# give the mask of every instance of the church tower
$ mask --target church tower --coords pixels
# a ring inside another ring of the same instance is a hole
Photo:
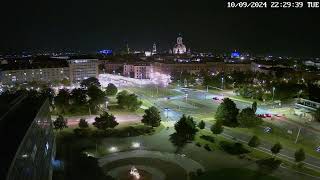
[[[152,54],[156,54],[157,52],[156,43],[153,44]]]

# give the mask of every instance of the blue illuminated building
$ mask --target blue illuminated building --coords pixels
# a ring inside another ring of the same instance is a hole
[[[231,53],[231,58],[240,58],[240,53],[235,51]]]
[[[111,50],[100,50],[99,53],[105,55],[112,55],[113,51]]]

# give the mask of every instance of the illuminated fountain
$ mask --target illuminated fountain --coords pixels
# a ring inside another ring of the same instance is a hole
[[[132,176],[136,179],[140,179],[140,172],[139,174],[138,169],[133,166],[130,171],[130,175]]]

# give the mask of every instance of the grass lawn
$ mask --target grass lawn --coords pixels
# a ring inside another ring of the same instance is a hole
[[[300,136],[300,138],[297,144],[294,143],[296,136],[296,132],[291,133],[293,134],[288,134],[285,129],[280,128],[274,125],[268,123],[264,125],[272,128],[272,132],[270,133],[266,133],[264,132],[262,127],[250,128],[232,128],[231,130],[235,132],[247,134],[252,135],[256,135],[262,140],[264,140],[270,142],[279,142],[284,146],[291,149],[295,150],[296,149],[303,148],[307,154],[314,155],[312,156],[320,157],[319,153],[315,151],[315,148],[317,144],[317,142],[315,142],[313,137],[306,137]]]
[[[195,142],[201,144],[201,146],[205,146],[203,145],[208,144],[211,149],[213,149],[213,151],[217,150],[221,150],[219,143],[220,141],[224,141],[233,142],[233,140],[227,139],[219,135],[217,136],[212,134],[210,131],[206,130],[200,130],[195,137]],[[281,159],[283,162],[283,166],[287,167],[290,171],[296,171],[314,176],[320,176],[320,172],[309,168],[304,167],[300,168],[296,167],[293,163],[288,161],[288,160],[281,158]],[[269,158],[272,156],[260,150],[254,148],[250,148],[247,144],[243,144],[245,148],[246,148],[251,151],[250,153],[246,154],[246,158],[248,158],[252,160],[255,160]],[[215,141],[214,143],[210,142],[199,137],[202,135],[204,135],[214,137]]]
[[[200,176],[199,176],[193,179],[200,180],[214,180],[212,179],[227,180],[231,179],[240,180],[279,180],[279,179],[272,176],[259,176],[256,171],[244,168],[227,168],[223,169],[215,171],[209,171]]]

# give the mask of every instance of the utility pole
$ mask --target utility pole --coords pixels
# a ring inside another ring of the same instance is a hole
[[[300,133],[301,129],[301,127],[299,127],[298,133],[296,137],[295,144],[297,143]]]

